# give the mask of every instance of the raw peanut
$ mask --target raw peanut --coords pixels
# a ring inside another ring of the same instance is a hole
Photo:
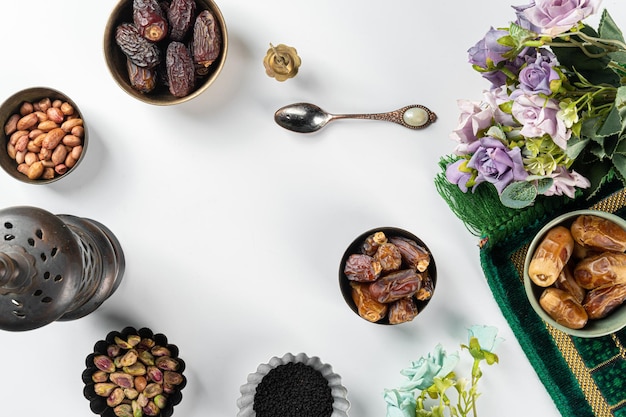
[[[57,174],[62,175],[66,173],[68,169],[68,167],[64,164],[58,164],[60,165],[56,165],[54,169]]]
[[[61,141],[65,135],[66,131],[61,128],[56,128],[49,131],[44,139],[42,143],[43,148],[51,150],[57,147],[57,146]]]
[[[39,161],[38,155],[35,153],[31,152],[27,152],[25,156],[25,163],[30,166],[34,163],[38,161]]]
[[[61,127],[64,131],[68,133],[76,126],[82,126],[83,122],[82,118],[79,118],[69,119],[62,123]]]
[[[27,151],[37,153],[39,153],[41,149],[41,146],[37,146],[33,140],[30,140],[27,145]]]
[[[84,136],[84,127],[82,126],[76,126],[71,129],[70,134],[71,134],[80,138],[83,138]]]
[[[51,157],[51,161],[56,165],[63,163],[65,160],[67,155],[67,151],[64,145],[63,144],[59,144],[54,150]]]
[[[536,249],[531,259],[528,270],[529,278],[537,285],[543,287],[551,286],[556,281],[564,267],[570,258],[574,248],[574,241],[568,228],[561,226],[556,226],[548,231]]]
[[[5,135],[12,135],[17,129],[17,123],[21,116],[17,114],[13,114],[7,121],[4,127]]]
[[[21,135],[15,144],[15,147],[17,151],[25,151],[27,147],[29,140],[27,135]]]
[[[32,103],[28,102],[23,102],[21,106],[20,107],[19,112],[21,116],[24,116],[33,112],[33,107]]]
[[[41,110],[40,106],[38,102],[34,102],[36,103],[33,103],[33,107],[34,111],[41,111]]]
[[[38,120],[37,116],[35,113],[31,113],[26,115],[19,119],[16,126],[18,130],[27,130],[37,124]]]
[[[19,172],[25,175],[27,175],[29,168],[29,166],[24,163],[20,163],[19,165],[18,163],[17,169]]]
[[[43,122],[49,120],[49,118],[46,112],[41,111],[37,111],[33,114],[36,114],[39,121],[39,122]]]
[[[40,161],[41,160],[51,160],[52,150],[46,148],[42,148],[39,154]]]
[[[51,130],[59,127],[60,126],[56,123],[50,120],[45,120],[47,121],[40,122],[38,126],[38,129],[43,130],[41,131],[47,132]]]
[[[50,107],[46,112],[48,119],[53,121],[58,124],[63,122],[65,118],[65,116],[60,109],[61,108],[55,107]]]
[[[15,159],[18,164],[20,164],[24,163],[25,159],[26,151],[18,151],[17,150]]]
[[[40,178],[43,173],[44,169],[44,167],[40,161],[33,163],[29,168],[27,174],[28,178],[32,180]]]
[[[51,160],[41,160],[42,163],[45,168],[54,168],[55,164],[53,164]]]
[[[7,143],[7,152],[9,156],[11,159],[15,159],[16,154],[17,152],[14,145],[9,143],[8,145]]]
[[[16,144],[20,137],[25,135],[28,136],[28,131],[22,130],[17,130],[19,131],[15,131],[11,136],[8,142],[14,145]]]
[[[43,179],[52,179],[54,178],[56,174],[54,168],[50,167],[44,167],[44,169],[43,173],[41,177]]]
[[[73,148],[71,152],[71,156],[76,160],[78,160],[79,159],[81,155],[83,150],[83,146],[82,145],[78,145]]]
[[[43,132],[40,134],[32,140],[33,144],[41,148],[43,141],[47,135],[48,134]]]
[[[72,105],[67,102],[63,102],[60,108],[64,115],[69,116],[74,114],[74,109]]]
[[[63,101],[59,99],[55,99],[52,103],[52,107],[56,108],[60,108],[63,102]]]
[[[72,156],[71,153],[67,155],[64,166],[65,165],[67,168],[71,168],[75,166],[77,162],[77,159]]]
[[[80,145],[82,141],[81,141],[80,137],[76,137],[78,136],[72,134],[68,134],[63,137],[62,142],[63,144],[68,146],[70,147],[74,147]]]
[[[30,131],[28,135],[30,137],[28,138],[32,140],[34,139],[42,133],[44,133],[44,132],[38,129],[34,129]]]
[[[44,98],[40,100],[38,104],[41,111],[46,112],[48,108],[52,107],[51,106],[51,102],[50,98]]]

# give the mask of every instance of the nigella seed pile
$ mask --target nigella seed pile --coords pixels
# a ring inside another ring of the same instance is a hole
[[[290,362],[276,367],[268,372],[257,386],[254,401],[253,408],[257,417],[330,417],[333,411],[333,398],[328,381],[319,371],[305,364],[298,362]]]

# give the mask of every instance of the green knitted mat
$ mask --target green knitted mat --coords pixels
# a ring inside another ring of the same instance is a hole
[[[526,355],[561,413],[565,417],[626,417],[626,329],[599,338],[589,339],[569,336],[547,324],[534,312],[525,294],[522,275],[524,259],[531,239],[545,223],[563,212],[581,208],[588,208],[611,212],[626,218],[626,190],[620,190],[598,200],[594,203],[586,202],[586,207],[576,204],[566,205],[526,225],[502,240],[485,244],[480,251],[481,264],[494,297]]]

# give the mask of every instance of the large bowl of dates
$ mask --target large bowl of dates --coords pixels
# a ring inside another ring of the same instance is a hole
[[[132,327],[127,327],[120,331],[112,331],[104,339],[95,343],[93,351],[86,358],[82,379],[84,383],[84,396],[89,400],[92,412],[103,417],[131,417],[152,416],[171,417],[174,406],[180,403],[182,399],[181,390],[186,386],[186,379],[184,375],[185,363],[179,356],[178,346],[169,343],[166,336],[160,333],[155,334],[148,328],[136,329]]]
[[[204,92],[218,77],[224,65],[228,47],[228,35],[223,15],[213,0],[121,0],[114,8],[105,27],[104,42],[104,56],[111,74],[118,85],[127,93],[138,100],[155,105],[173,105],[188,101]]]
[[[435,290],[437,279],[436,264],[429,249],[423,241],[413,234],[403,229],[392,227],[381,227],[364,232],[349,245],[340,261],[339,278],[340,288],[345,301],[352,310],[362,318],[372,323],[392,325],[410,322],[425,308],[432,298]]]
[[[552,327],[572,336],[592,338],[611,334],[626,326],[626,249],[626,221],[617,215],[598,210],[578,210],[556,217],[541,228],[529,245],[524,264],[524,285],[530,304],[539,316]]]
[[[6,173],[20,181],[31,184],[47,184],[63,178],[76,169],[84,158],[88,142],[87,126],[76,103],[64,93],[48,87],[32,87],[15,93],[4,101],[0,107],[0,119],[4,125],[0,137],[0,164]]]
[[[238,412],[236,417],[265,417],[288,416],[313,417],[347,417],[351,405],[347,397],[347,390],[342,384],[340,375],[333,372],[332,366],[321,361],[319,357],[314,356],[310,357],[304,353],[293,354],[287,353],[281,357],[273,357],[266,363],[259,365],[256,371],[248,375],[246,383],[240,387],[241,396],[237,399]]]

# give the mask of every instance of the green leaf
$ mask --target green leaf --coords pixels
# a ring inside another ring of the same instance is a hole
[[[585,139],[578,136],[572,136],[567,143],[566,154],[568,158],[572,159],[576,159],[579,155],[586,147],[590,140],[585,138]]]
[[[543,178],[538,180],[537,183],[537,192],[538,194],[542,194],[546,192],[552,185],[554,182],[553,178],[547,177],[548,178]]]
[[[503,205],[510,208],[519,209],[532,205],[537,195],[537,189],[535,185],[529,182],[523,181],[519,181],[517,182],[513,182],[506,187],[505,188],[500,196],[500,199]]]
[[[499,359],[497,355],[491,352],[489,352],[485,351],[484,353],[486,362],[488,365],[492,365],[499,362]]]
[[[600,36],[605,39],[617,40],[624,43],[624,38],[622,32],[607,10],[605,9],[602,14],[598,30]],[[626,52],[620,52],[611,52],[609,55],[613,60],[621,64],[626,64]]]
[[[624,178],[626,178],[626,155],[619,153],[615,153],[617,154],[614,154],[612,159],[613,165],[619,174]]]
[[[616,106],[613,106],[606,119],[598,131],[597,130],[597,135],[603,137],[611,136],[620,133],[622,130],[622,122],[619,110]]]

